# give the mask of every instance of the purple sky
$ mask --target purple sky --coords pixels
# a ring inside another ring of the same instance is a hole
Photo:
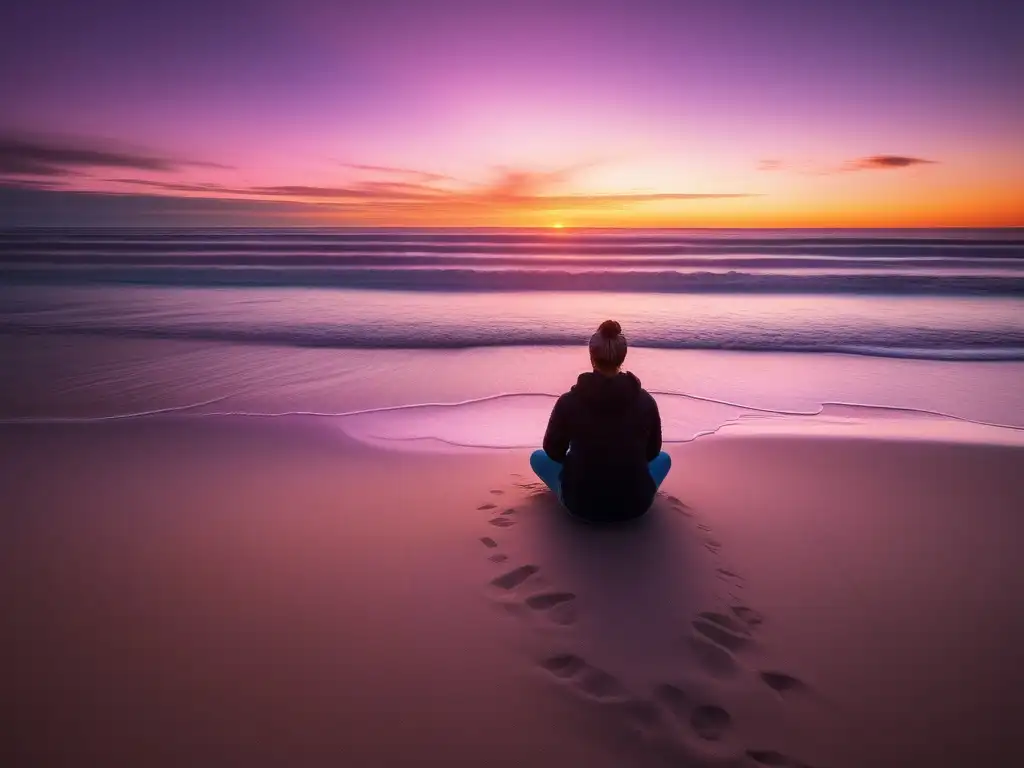
[[[176,207],[154,200],[153,216],[168,223],[509,224],[806,225],[1023,224],[1024,137],[1024,4],[1003,2],[754,2],[427,2],[235,2],[180,0],[165,4],[103,0],[52,0],[6,4],[0,14],[0,182],[8,210],[1,224],[65,219],[78,223],[141,215],[154,194],[196,198]],[[67,190],[120,193],[85,196]]]

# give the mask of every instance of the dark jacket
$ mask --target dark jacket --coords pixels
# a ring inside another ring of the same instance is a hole
[[[642,515],[653,502],[656,489],[647,464],[658,455],[662,446],[661,422],[656,402],[642,387],[637,377],[630,373],[621,373],[611,377],[592,372],[579,375],[576,385],[558,399],[551,414],[543,443],[544,452],[556,462],[563,463],[561,482],[563,502],[573,514],[595,521],[626,519]]]

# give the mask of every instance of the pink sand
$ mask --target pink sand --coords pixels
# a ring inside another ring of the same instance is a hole
[[[574,524],[532,480],[523,451],[445,454],[388,452],[356,444],[322,421],[292,419],[0,427],[2,666],[2,765],[411,765],[534,766],[779,765],[828,767],[1009,765],[1019,747],[1012,713],[1024,711],[1024,676],[1015,660],[1024,641],[1018,544],[1024,534],[1024,449],[888,439],[719,434],[673,450],[675,466],[651,515],[635,526],[599,530]]]

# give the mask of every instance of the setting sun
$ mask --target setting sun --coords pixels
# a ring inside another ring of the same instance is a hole
[[[559,222],[557,222],[552,225],[553,228],[558,229],[563,229],[564,227],[563,223]]]

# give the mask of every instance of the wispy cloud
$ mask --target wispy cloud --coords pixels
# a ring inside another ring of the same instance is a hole
[[[425,200],[445,195],[444,191],[406,182],[369,181],[350,186],[325,186],[291,185],[238,187],[214,183],[198,183],[163,181],[131,178],[112,178],[105,181],[117,184],[144,187],[171,192],[193,193],[226,197],[267,198],[291,198],[303,200],[336,201],[340,200],[363,201]]]
[[[284,199],[361,207],[368,214],[406,214],[452,216],[468,213],[559,210],[598,211],[655,202],[748,197],[746,193],[575,193],[563,191],[581,168],[573,167],[543,171],[500,167],[490,181],[482,184],[439,187],[434,181],[397,181],[386,178],[363,179],[339,186],[290,185],[233,187],[215,184],[167,182],[144,179],[119,178],[108,180],[117,183],[167,191],[225,197],[243,197],[251,199]],[[410,175],[418,172],[402,169]]]
[[[921,165],[933,164],[937,161],[908,156],[896,155],[876,155],[854,159],[847,162],[843,169],[849,171],[898,169]]]
[[[400,177],[427,183],[443,181],[456,181],[455,177],[444,174],[398,167],[367,164],[349,163],[340,163],[341,167],[357,171],[387,176]]]
[[[34,137],[0,135],[0,174],[7,176],[26,176],[59,178],[74,176],[90,170],[117,168],[151,172],[173,172],[188,168],[210,168],[222,169],[227,167],[216,163],[177,159],[98,146],[95,142],[69,140],[60,142]]]
[[[152,194],[118,194],[48,189],[30,181],[14,183],[0,182],[0,227],[41,226],[123,226],[127,223],[138,226],[176,226],[199,223],[223,226],[284,226],[323,220],[324,207],[316,204],[275,201],[176,196]]]
[[[197,183],[162,181],[147,179],[125,178],[114,178],[105,180],[117,184],[146,187],[163,191],[195,193],[222,195],[248,195],[249,191],[243,188],[233,188],[217,183]]]
[[[447,196],[445,192],[420,184],[379,181],[373,181],[344,187],[308,186],[301,185],[261,186],[250,188],[249,193],[260,196],[317,199],[339,199],[372,201],[377,200],[387,201],[392,200],[421,201]]]
[[[471,182],[438,173],[410,168],[351,163],[342,164],[337,184],[243,184],[218,174],[203,179],[202,168],[221,169],[225,166],[86,143],[46,141],[0,135],[0,184],[40,193],[66,191],[79,211],[94,210],[83,202],[82,195],[95,195],[97,205],[116,205],[120,211],[131,210],[130,198],[182,200],[181,210],[189,212],[228,210],[225,205],[262,204],[253,210],[278,210],[292,216],[334,217],[336,221],[441,224],[505,222],[534,222],[547,212],[593,220],[660,203],[750,197],[744,192],[628,191],[583,189],[580,176],[595,163],[577,164],[554,169],[496,166],[481,181]],[[162,216],[173,208],[159,207]]]
[[[759,162],[757,167],[759,171],[787,171],[809,175],[826,175],[871,170],[887,170],[902,169],[917,166],[935,164],[937,161],[910,156],[898,155],[874,155],[852,159],[834,166],[826,166],[809,163],[797,163],[776,159],[764,159]]]
[[[17,178],[0,175],[0,188],[11,189],[50,190],[57,190],[64,189],[65,185],[61,180],[53,179]]]

